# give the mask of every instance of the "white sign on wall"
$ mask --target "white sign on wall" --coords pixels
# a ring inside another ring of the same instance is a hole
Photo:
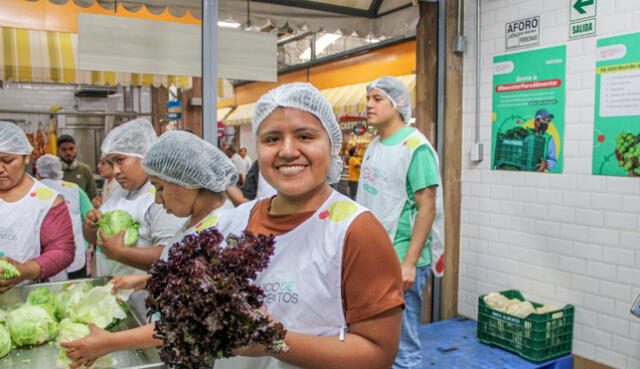
[[[510,22],[505,24],[506,30],[505,35],[506,49],[510,49],[533,46],[538,45],[540,40],[540,16],[536,16]]]
[[[597,7],[596,0],[569,0],[570,8],[569,12],[570,16],[569,33],[570,39],[588,36],[592,36],[596,34],[596,9]]]
[[[202,68],[201,25],[198,25],[81,13],[78,17],[78,69],[88,70],[169,75],[201,76]],[[219,78],[275,82],[277,78],[277,61],[276,34],[268,32],[253,32],[241,30],[218,28],[218,46],[216,63]]]

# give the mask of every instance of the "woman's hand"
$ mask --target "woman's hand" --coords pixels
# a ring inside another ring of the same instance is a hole
[[[269,354],[267,351],[265,346],[261,344],[255,344],[257,345],[246,346],[238,348],[233,351],[234,355],[239,356],[255,357],[268,356]],[[263,305],[257,312],[269,319],[271,325],[276,324],[277,320],[270,314]]]
[[[96,209],[94,209],[87,212],[84,219],[84,224],[91,229],[95,229],[97,227],[97,223],[102,220],[100,211]]]
[[[103,203],[103,197],[101,195],[94,197],[91,202],[93,203],[92,204],[96,209],[100,207]]]
[[[41,270],[38,264],[33,261],[29,261],[25,263],[20,263],[11,258],[5,257],[1,257],[0,259],[11,263],[17,268],[21,275],[12,278],[6,279],[0,279],[0,293],[4,293],[18,284],[25,280],[33,280],[38,278],[40,274]],[[4,273],[4,270],[0,268],[0,273]]]
[[[257,345],[246,346],[233,350],[234,355],[238,356],[255,357],[267,356],[268,354],[265,347],[260,344],[255,344]]]
[[[111,347],[110,342],[110,337],[111,333],[91,323],[88,326],[90,334],[78,340],[60,343],[62,347],[68,349],[67,355],[73,362],[68,366],[72,369],[75,369],[83,365],[90,367],[97,359],[114,351]]]
[[[406,291],[412,288],[415,282],[416,274],[416,266],[414,265],[409,265],[405,263],[401,263],[401,268],[403,283],[403,287],[404,291]]]
[[[98,230],[100,236],[95,243],[100,246],[104,254],[108,257],[114,260],[119,260],[121,254],[126,248],[124,242],[125,230],[121,230],[118,234],[113,237],[108,237],[105,232],[101,229]]]
[[[111,279],[109,283],[113,284],[112,293],[115,294],[118,290],[123,289],[128,289],[139,290],[144,288],[147,280],[150,276],[149,274],[139,274],[135,275],[118,276]]]

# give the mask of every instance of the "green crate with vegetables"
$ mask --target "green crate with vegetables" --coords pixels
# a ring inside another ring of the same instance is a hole
[[[574,314],[575,309],[573,305],[566,305],[562,307],[549,306],[526,300],[518,290],[508,290],[503,292],[484,295],[479,297],[477,336],[480,341],[486,344],[494,345],[515,353],[524,358],[533,362],[541,362],[571,353],[573,332]]]
[[[547,150],[548,140],[544,135],[536,134],[533,129],[520,127],[515,127],[497,135],[495,150],[494,169],[508,169],[528,171],[536,171],[541,158],[545,158]]]
[[[614,152],[619,166],[629,173],[629,175],[636,176],[640,175],[640,134],[635,134],[626,132],[622,132],[615,138],[616,144]]]

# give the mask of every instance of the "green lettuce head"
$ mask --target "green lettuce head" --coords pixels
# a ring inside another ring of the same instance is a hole
[[[1,358],[7,355],[11,350],[11,346],[12,346],[10,334],[3,324],[0,324],[0,358]]]
[[[37,305],[25,304],[9,312],[6,319],[6,325],[13,341],[17,346],[30,345],[35,345],[43,343],[54,337],[57,333],[57,322],[47,310]]]
[[[75,323],[68,319],[65,319],[60,322],[59,327],[58,342],[59,350],[57,358],[57,368],[68,368],[72,361],[72,360],[67,357],[67,349],[59,345],[62,342],[67,342],[80,339],[88,335],[90,331],[87,325],[80,323]],[[90,368],[111,368],[117,366],[117,361],[109,355],[100,357]],[[83,369],[87,367],[82,366],[78,369]]]
[[[9,262],[4,260],[0,260],[0,269],[1,269],[5,271],[0,275],[0,279],[9,279],[20,275],[21,274],[17,268],[12,264]]]
[[[69,307],[68,312],[68,317],[75,322],[84,323],[93,323],[102,328],[106,328],[119,319],[125,319],[127,314],[122,308],[119,303],[116,296],[111,293],[113,286],[111,283],[104,286],[94,287],[80,298],[76,303]]]
[[[55,315],[55,309],[56,311],[55,302],[55,297],[53,293],[49,289],[41,287],[34,290],[30,292],[27,298],[27,303],[32,305],[36,305],[40,306],[48,311],[51,315]]]
[[[55,295],[55,317],[60,320],[67,318],[71,307],[80,301],[80,300],[92,287],[89,283],[83,282],[81,283],[67,284],[62,291]]]
[[[116,210],[101,214],[102,220],[98,224],[99,228],[103,230],[108,237],[115,237],[121,230],[125,230],[124,244],[128,247],[134,247],[138,238],[138,230],[140,223],[134,219],[129,213],[123,210]]]

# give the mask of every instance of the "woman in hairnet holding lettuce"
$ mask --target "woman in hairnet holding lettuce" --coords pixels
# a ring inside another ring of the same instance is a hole
[[[390,367],[398,347],[403,302],[400,266],[384,229],[370,211],[329,187],[339,180],[343,163],[338,154],[342,146],[342,134],[330,104],[316,88],[307,83],[289,83],[269,91],[258,100],[253,117],[253,132],[256,138],[260,171],[268,183],[277,190],[277,194],[240,205],[235,209],[221,214],[217,227],[224,237],[246,231],[259,234],[273,234],[275,238],[275,251],[268,267],[257,276],[256,283],[266,291],[264,307],[272,317],[288,330],[284,340],[290,350],[285,353],[272,353],[259,344],[236,350],[237,357],[217,360],[215,369],[285,369],[304,368],[349,369],[356,368],[381,369]]]
[[[135,119],[113,129],[106,137],[101,148],[107,162],[112,165],[114,177],[121,185],[98,210],[88,212],[83,223],[83,233],[87,241],[100,247],[96,255],[96,276],[114,276],[145,273],[159,257],[164,246],[168,246],[172,238],[178,231],[183,221],[165,211],[160,204],[154,204],[155,190],[141,164],[146,152],[157,137],[151,123],[145,119]],[[140,290],[132,295],[130,302],[135,311],[143,318],[147,315],[144,303],[145,294]],[[129,216],[123,230],[109,229]]]
[[[0,121],[0,259],[13,265],[14,269],[9,265],[0,268],[0,294],[20,283],[58,278],[67,279],[64,270],[73,262],[75,246],[71,220],[67,205],[57,191],[51,189],[27,174],[24,167],[29,163],[29,156],[33,150],[23,131],[13,123]]]
[[[235,185],[238,179],[238,171],[228,157],[214,146],[194,135],[183,131],[171,131],[161,136],[148,150],[142,164],[156,190],[155,201],[171,213],[186,218],[182,226],[162,252],[162,258],[167,259],[170,247],[188,235],[216,225],[220,211],[234,207],[225,199],[224,190]],[[74,360],[72,369],[84,364],[90,365],[97,358],[115,351],[146,348],[161,345],[162,341],[153,338],[154,323],[134,329],[112,333],[92,326],[90,335],[80,340],[64,343],[63,346],[70,349],[69,357]],[[112,280],[115,289],[124,288],[141,289],[144,285],[148,274],[139,274],[117,277]]]

